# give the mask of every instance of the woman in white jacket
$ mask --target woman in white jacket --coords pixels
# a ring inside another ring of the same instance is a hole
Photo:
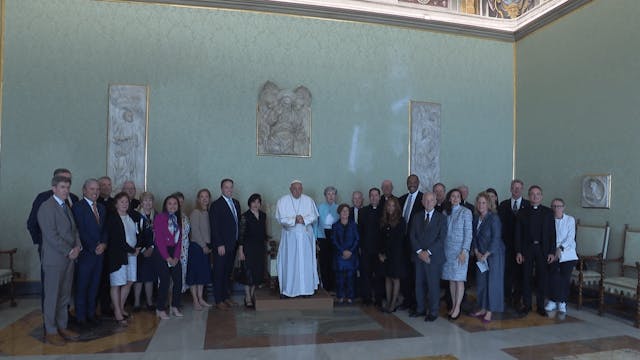
[[[547,312],[557,310],[562,313],[566,313],[566,304],[570,288],[570,279],[572,271],[577,262],[575,235],[575,219],[571,216],[564,213],[565,202],[559,198],[555,198],[551,203],[551,207],[554,213],[556,233],[556,261],[550,265],[549,281],[550,293],[550,298],[545,308]]]

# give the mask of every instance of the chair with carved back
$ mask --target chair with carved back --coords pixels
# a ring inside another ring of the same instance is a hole
[[[603,259],[606,259],[608,245],[610,234],[610,227],[608,222],[603,225],[588,225],[582,224],[577,219],[576,228],[576,251],[578,255],[578,262],[571,276],[571,281],[577,289],[577,308],[580,309],[585,301],[592,301],[597,302],[599,299],[599,295],[592,298],[588,298],[584,296],[584,290],[588,288],[594,290],[599,294],[602,288]]]
[[[2,262],[0,266],[0,287],[7,288],[8,292],[8,298],[12,307],[15,307],[17,304],[15,300],[15,280],[18,274],[14,269],[14,261],[13,256],[16,254],[17,250],[16,248],[9,250],[0,250],[0,255],[8,255],[8,263]]]
[[[618,298],[618,304],[623,305],[625,299],[633,301],[635,305],[634,324],[635,327],[640,327],[640,229],[633,230],[627,225],[625,225],[623,241],[623,253],[621,257],[604,261],[604,264],[611,263],[620,263],[619,272],[614,276],[608,276],[603,273],[602,285],[602,290],[600,294],[599,311],[602,314],[605,310],[605,295],[612,295]]]

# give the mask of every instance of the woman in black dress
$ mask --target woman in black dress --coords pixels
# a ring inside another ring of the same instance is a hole
[[[380,225],[380,242],[379,259],[383,263],[385,274],[386,304],[382,309],[385,312],[394,312],[400,304],[399,297],[400,283],[400,279],[407,276],[407,259],[405,253],[404,243],[405,229],[405,222],[402,216],[399,203],[396,197],[391,197],[384,203],[384,210]]]
[[[154,197],[152,193],[148,192],[143,192],[140,197],[140,205],[137,210],[140,215],[140,219],[137,224],[139,233],[138,238],[138,246],[142,248],[137,259],[137,278],[134,284],[134,312],[141,310],[141,293],[144,285],[144,289],[146,300],[146,309],[153,312],[155,309],[152,298],[153,292],[153,287],[157,277],[152,256],[154,248],[153,220],[156,212],[153,207]]]
[[[245,261],[245,266],[249,269],[250,277],[245,285],[245,306],[250,307],[255,307],[255,286],[262,284],[264,278],[266,249],[265,244],[267,240],[266,221],[266,214],[260,210],[262,200],[260,194],[252,194],[248,200],[249,210],[242,214],[240,221],[240,229],[238,254],[240,261]]]

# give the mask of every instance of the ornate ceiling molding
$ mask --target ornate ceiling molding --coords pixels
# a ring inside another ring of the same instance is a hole
[[[120,2],[149,3],[190,7],[229,9],[271,13],[378,24],[474,36],[512,42],[520,39],[543,26],[571,12],[593,0],[551,0],[538,6],[515,19],[500,19],[454,12],[431,7],[399,6],[396,0],[229,0],[105,0]]]

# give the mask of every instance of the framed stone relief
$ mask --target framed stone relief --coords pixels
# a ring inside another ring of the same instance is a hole
[[[611,174],[592,174],[590,175],[585,175],[582,180],[581,185],[581,205],[585,208],[610,208],[611,190]]]
[[[125,181],[132,180],[138,189],[146,189],[147,149],[148,114],[148,86],[142,85],[130,85],[110,84],[109,89],[108,127],[107,138],[107,175],[111,177],[114,189],[120,189]]]
[[[417,101],[410,101],[409,111],[410,115],[409,164],[409,173],[418,175],[420,179],[420,187],[422,191],[430,190],[433,185],[440,181],[440,165],[439,160],[440,152],[441,130],[441,105],[436,103]]]
[[[310,92],[305,86],[299,86],[293,90],[279,88],[275,83],[268,81],[262,87],[258,96],[257,115],[257,155],[311,157],[311,103],[312,97]]]

